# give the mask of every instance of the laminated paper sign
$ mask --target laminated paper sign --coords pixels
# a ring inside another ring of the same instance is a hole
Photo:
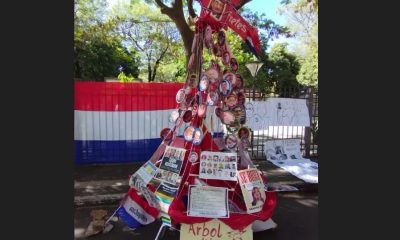
[[[253,240],[253,235],[251,227],[251,224],[245,228],[241,231],[232,229],[227,225],[216,219],[214,219],[208,222],[193,224],[182,224],[180,232],[180,240],[189,240],[187,239],[194,240]]]
[[[205,186],[197,186],[193,185],[189,187],[189,191],[188,216],[199,217],[222,218],[229,218],[228,195],[228,188]]]
[[[266,200],[266,196],[262,179],[257,169],[254,168],[242,170],[238,172],[240,186],[241,188],[247,210],[247,213],[253,213],[261,211]]]
[[[237,167],[237,153],[226,153],[218,152],[202,151],[200,157],[200,168],[199,177],[202,179],[211,179],[224,180],[237,181],[237,175],[236,177]]]

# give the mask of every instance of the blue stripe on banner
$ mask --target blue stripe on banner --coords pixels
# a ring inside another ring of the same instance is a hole
[[[117,212],[118,215],[128,227],[133,228],[137,228],[142,226],[142,224],[141,224],[125,211],[124,207],[120,207]]]
[[[150,158],[157,148],[161,143],[161,138],[155,139],[132,140],[112,141],[89,141],[75,140],[75,148],[74,150],[75,164],[79,165],[82,164],[113,163],[139,162],[146,161]]]

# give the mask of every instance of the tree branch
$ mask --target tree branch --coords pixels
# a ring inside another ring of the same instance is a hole
[[[169,16],[172,14],[173,14],[174,10],[173,12],[173,8],[166,6],[162,0],[155,0],[156,4],[159,6],[161,13],[165,14]]]
[[[238,6],[235,8],[238,10],[244,6],[246,4],[252,1],[253,0],[242,0]]]

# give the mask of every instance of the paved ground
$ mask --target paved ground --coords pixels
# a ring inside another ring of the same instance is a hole
[[[278,204],[272,219],[278,224],[277,230],[269,230],[252,234],[255,240],[269,239],[270,240],[318,240],[318,193],[309,193],[299,192],[288,194],[278,193]],[[123,231],[124,225],[117,221],[113,230],[106,234],[93,236],[87,239],[100,240],[123,240],[142,239],[140,240],[154,239],[161,223],[157,222],[133,231]],[[116,209],[117,205],[106,205],[87,207],[77,207],[75,213],[75,219],[74,223],[75,229],[75,240],[84,239],[84,232],[90,221],[90,211],[93,209],[103,209],[108,210],[110,215]],[[179,232],[175,232],[167,231],[162,239],[175,240],[179,240]]]
[[[137,170],[143,163],[132,163],[128,164],[100,165],[80,166],[76,167],[74,179],[75,179],[75,206],[84,206],[104,204],[116,204],[121,198],[123,194],[127,192],[129,188],[128,183],[129,176]],[[269,182],[273,183],[286,184],[294,186],[298,188],[303,192],[318,192],[318,184],[313,184],[307,183],[284,170],[267,161],[253,161],[261,171],[264,171]]]

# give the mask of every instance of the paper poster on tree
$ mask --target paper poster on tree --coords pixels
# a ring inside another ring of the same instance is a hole
[[[232,229],[228,226],[222,222],[216,219],[210,220],[212,221],[202,223],[192,224],[182,224],[180,232],[180,240],[189,240],[187,239],[194,240],[253,240],[253,233],[251,228],[251,224],[249,225],[241,231]]]

